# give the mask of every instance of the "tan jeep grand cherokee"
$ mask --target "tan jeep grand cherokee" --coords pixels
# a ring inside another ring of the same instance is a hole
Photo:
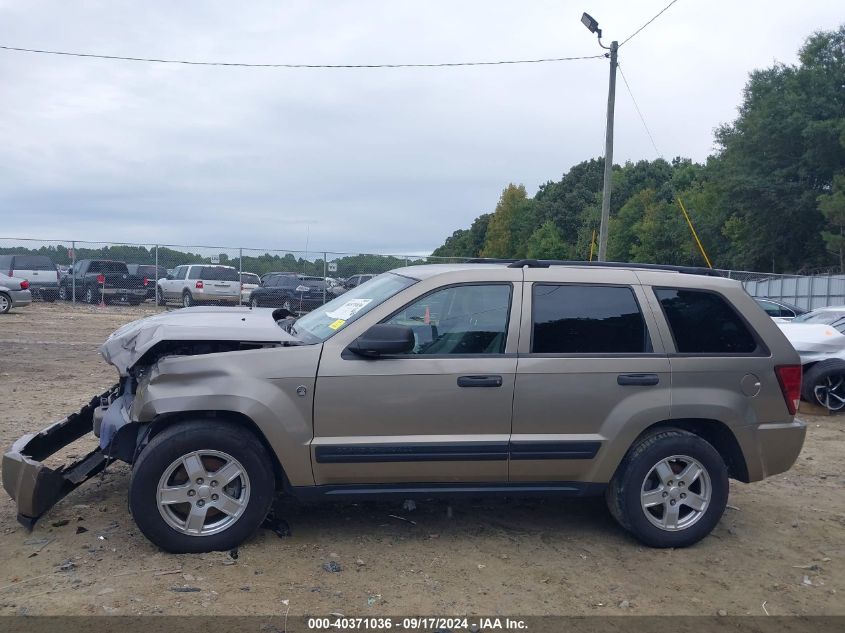
[[[657,547],[687,546],[707,535],[719,520],[727,503],[729,477],[749,483],[790,469],[802,448],[806,426],[794,418],[800,390],[800,359],[776,325],[738,283],[695,268],[529,261],[413,266],[382,274],[299,319],[277,309],[191,308],[141,319],[114,332],[100,350],[120,372],[120,383],[69,418],[17,441],[3,458],[3,485],[18,504],[19,520],[29,525],[67,493],[117,458],[133,465],[128,506],[146,537],[170,552],[196,552],[231,548],[247,538],[262,522],[278,489],[302,497],[440,496],[448,493],[605,495],[611,511],[622,526],[642,542]],[[74,464],[51,470],[40,461],[93,429],[101,446]]]

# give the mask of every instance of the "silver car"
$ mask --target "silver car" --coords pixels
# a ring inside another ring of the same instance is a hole
[[[21,307],[29,305],[32,301],[32,297],[28,280],[15,277],[10,277],[0,272],[0,314],[5,314],[15,307]]]
[[[158,280],[156,292],[157,303],[162,306],[175,301],[185,307],[189,307],[206,303],[218,303],[236,305],[241,303],[241,280],[238,270],[234,267],[221,265],[194,264],[177,266],[172,274]]]

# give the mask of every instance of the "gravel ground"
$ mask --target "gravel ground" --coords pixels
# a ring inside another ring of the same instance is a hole
[[[281,506],[292,535],[283,538],[264,528],[241,547],[237,554],[170,555],[157,550],[137,531],[125,504],[130,468],[117,464],[64,499],[29,532],[16,523],[13,502],[0,493],[0,614],[284,614],[401,614],[618,614],[739,615],[845,614],[843,559],[845,553],[845,474],[842,467],[845,432],[844,417],[805,417],[810,429],[804,450],[793,470],[755,485],[733,484],[729,508],[710,538],[686,550],[653,550],[641,546],[618,529],[600,500],[434,500],[419,502],[412,513],[394,502],[309,506],[286,500]],[[153,306],[105,308],[38,303],[0,317],[0,444],[6,446],[23,433],[37,430],[75,410],[116,381],[116,372],[101,359],[96,348],[119,325],[157,310]],[[63,457],[84,452],[83,440],[63,450]],[[343,571],[327,572],[322,565],[336,561]]]

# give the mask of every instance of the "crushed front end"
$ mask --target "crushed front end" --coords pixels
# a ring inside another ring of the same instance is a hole
[[[122,418],[126,415],[121,396],[121,385],[116,385],[103,394],[94,398],[77,413],[72,414],[37,433],[25,435],[18,439],[2,457],[2,473],[3,487],[16,503],[18,521],[30,529],[40,516],[77,487],[103,470],[114,459],[109,449],[117,425],[108,423],[108,438],[100,431],[105,417],[118,415]],[[92,432],[100,437],[100,446],[71,463],[55,467],[50,467],[42,463],[65,447]]]

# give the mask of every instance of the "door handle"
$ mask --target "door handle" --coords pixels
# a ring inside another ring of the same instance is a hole
[[[458,376],[457,383],[459,387],[501,387],[503,383],[502,376],[498,375],[492,375],[484,376],[475,375],[471,376]]]
[[[621,374],[617,376],[617,383],[621,386],[653,386],[659,384],[659,378],[657,374],[649,373],[643,374]]]

